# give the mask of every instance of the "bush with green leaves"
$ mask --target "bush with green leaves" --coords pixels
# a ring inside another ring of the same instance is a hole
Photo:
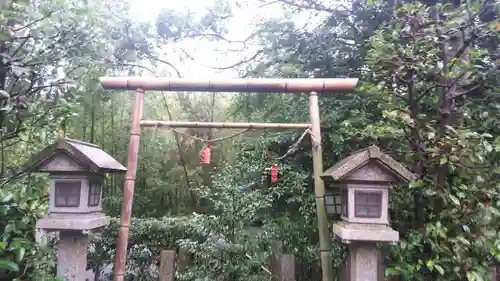
[[[4,280],[30,280],[51,281],[55,280],[55,253],[53,250],[53,244],[50,240],[47,245],[39,245],[36,240],[35,235],[35,229],[36,221],[44,214],[46,207],[45,194],[44,189],[38,188],[44,183],[44,179],[29,178],[18,183],[12,184],[7,188],[0,189],[0,229],[2,229],[0,243],[0,274]]]
[[[200,233],[191,224],[190,218],[186,217],[170,218],[164,218],[132,218],[131,223],[128,244],[127,257],[126,280],[133,280],[136,278],[143,280],[157,280],[160,251],[167,249],[177,249],[177,240],[187,237],[202,237]],[[90,268],[96,271],[100,271],[104,265],[114,264],[116,249],[116,240],[118,235],[120,219],[112,217],[110,225],[100,232],[93,233],[89,244],[88,263]]]
[[[269,199],[254,186],[262,179],[257,177],[256,182],[247,183],[243,180],[245,172],[231,167],[223,167],[212,180],[212,186],[196,190],[200,197],[210,205],[210,211],[203,214],[193,214],[191,218],[192,225],[197,228],[199,232],[204,234],[204,240],[186,238],[179,240],[179,245],[188,249],[192,257],[192,264],[185,273],[180,273],[178,277],[182,280],[200,281],[205,280],[267,280],[270,276],[260,268],[267,263],[267,253],[262,250],[262,234],[259,230],[253,232],[251,226],[263,209],[270,206]]]

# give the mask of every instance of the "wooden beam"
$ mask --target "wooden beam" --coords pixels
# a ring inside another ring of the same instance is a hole
[[[145,91],[186,91],[209,92],[250,92],[269,93],[273,92],[278,93],[307,93],[313,91],[321,93],[330,92],[328,93],[352,91],[357,86],[358,79],[354,78],[339,78],[319,79],[315,78],[277,79],[270,79],[266,78],[256,79],[240,79],[218,80],[198,80],[179,78],[175,79],[171,78],[152,78],[130,77],[100,77],[100,84],[104,89],[125,90],[132,90],[141,89]]]
[[[177,121],[153,121],[145,120],[140,122],[141,127],[157,127],[180,128],[214,128],[237,129],[306,129],[311,127],[311,125],[306,123],[302,124],[298,123],[250,123],[220,122],[199,122]]]

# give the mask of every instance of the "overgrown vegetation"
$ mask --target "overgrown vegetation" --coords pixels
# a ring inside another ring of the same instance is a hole
[[[419,1],[350,1],[343,5],[325,0],[280,0],[262,6],[282,5],[283,17],[265,18],[255,21],[252,34],[245,42],[233,42],[227,36],[231,18],[240,5],[251,4],[216,0],[213,7],[202,16],[165,9],[152,24],[137,23],[128,13],[129,1],[59,0],[25,1],[0,0],[0,275],[3,280],[53,280],[55,260],[50,246],[36,245],[35,222],[47,209],[47,177],[27,173],[19,168],[32,154],[62,135],[95,143],[122,162],[126,162],[132,95],[125,93],[103,91],[98,85],[98,77],[106,75],[154,75],[185,76],[174,62],[178,53],[185,61],[192,58],[183,48],[182,42],[225,42],[230,46],[237,45],[245,50],[231,50],[246,58],[231,67],[248,77],[360,77],[360,85],[355,93],[321,96],[322,124],[325,168],[355,150],[374,143],[379,146],[420,176],[418,180],[392,193],[391,224],[400,232],[401,242],[389,248],[387,273],[397,280],[477,281],[490,279],[489,265],[500,257],[499,223],[500,209],[499,193],[500,47],[500,4],[496,0],[459,2]],[[303,132],[250,132],[217,144],[213,149],[211,166],[199,165],[199,153],[203,144],[183,135],[206,139],[233,133],[221,130],[188,130],[178,133],[153,129],[143,131],[129,247],[127,280],[157,280],[156,271],[149,266],[157,263],[160,250],[181,245],[191,250],[193,264],[187,272],[179,273],[179,280],[267,280],[270,276],[260,267],[267,265],[270,254],[269,243],[272,239],[283,240],[286,249],[312,268],[319,269],[309,140],[303,141],[295,152],[279,162],[279,183],[271,183],[269,172],[271,158],[285,154]],[[235,96],[155,93],[146,96],[145,119],[170,119],[207,121],[242,120],[257,122],[303,122],[308,120],[306,96],[248,94]],[[115,219],[104,232],[93,236],[89,257],[90,268],[99,270],[114,260],[123,178],[112,176],[107,179],[104,212]],[[332,252],[335,270],[343,261],[345,253],[342,245],[335,239]],[[297,17],[315,18],[307,27],[297,23]],[[247,55],[254,48],[257,54]]]

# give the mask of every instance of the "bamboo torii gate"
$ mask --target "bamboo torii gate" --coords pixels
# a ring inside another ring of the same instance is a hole
[[[313,169],[317,215],[322,273],[322,281],[332,281],[333,277],[331,256],[329,252],[331,247],[328,230],[328,224],[324,202],[325,187],[321,177],[323,169],[318,93],[322,94],[351,91],[356,87],[358,79],[348,78],[342,79],[235,79],[214,81],[181,79],[158,78],[118,77],[101,77],[100,83],[104,89],[123,90],[135,90],[135,102],[132,117],[132,123],[129,143],[127,172],[125,177],[119,236],[118,234],[114,274],[114,281],[124,281],[126,254],[128,242],[139,149],[141,127],[198,128],[236,128],[259,129],[310,129],[312,147]],[[149,121],[142,121],[144,94],[146,90],[155,91],[183,91],[206,92],[223,92],[292,93],[296,94],[309,93],[309,109],[310,123],[305,124],[275,123],[235,123],[201,122]]]

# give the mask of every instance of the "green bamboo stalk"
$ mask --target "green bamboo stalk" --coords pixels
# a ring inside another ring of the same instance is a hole
[[[331,247],[331,243],[329,234],[328,221],[326,213],[324,201],[325,189],[324,183],[321,177],[323,170],[322,148],[321,141],[319,107],[318,94],[312,91],[309,95],[309,111],[311,127],[311,136],[312,150],[314,185],[317,214],[321,264],[322,270],[322,281],[333,281],[332,259],[330,253]]]

